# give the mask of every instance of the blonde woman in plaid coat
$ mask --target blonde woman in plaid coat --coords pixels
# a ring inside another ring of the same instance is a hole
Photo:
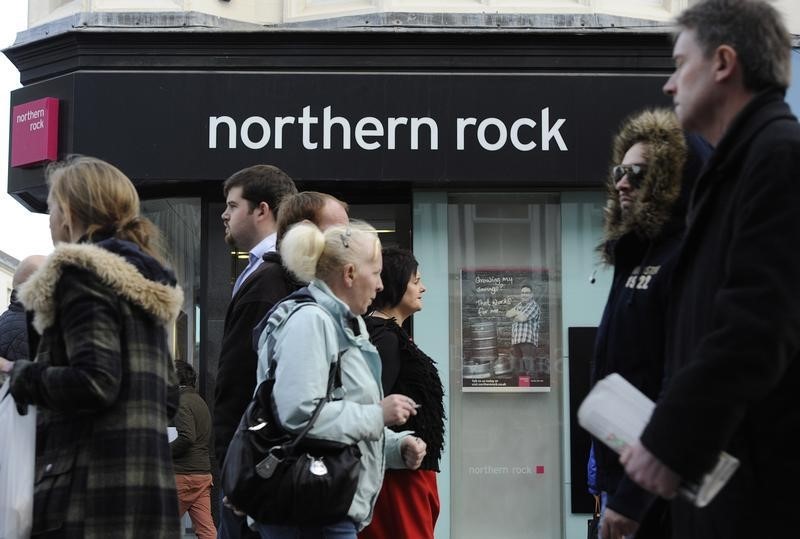
[[[179,536],[178,511],[170,451],[166,434],[168,417],[176,408],[175,375],[168,344],[166,327],[174,320],[182,304],[182,293],[171,271],[162,266],[152,241],[158,234],[153,224],[139,216],[139,200],[133,185],[118,169],[100,160],[78,156],[48,169],[50,226],[56,250],[22,288],[20,297],[27,310],[34,312],[34,327],[41,336],[34,361],[0,362],[0,369],[11,372],[11,392],[17,403],[38,405],[33,537],[72,538],[171,538]]]

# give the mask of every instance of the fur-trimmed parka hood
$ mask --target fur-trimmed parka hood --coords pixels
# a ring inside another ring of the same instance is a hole
[[[60,243],[43,264],[20,289],[20,299],[27,310],[34,311],[34,326],[40,334],[54,323],[56,310],[55,299],[55,290],[65,267],[77,267],[95,274],[101,281],[127,300],[137,305],[166,325],[175,320],[183,303],[183,291],[175,282],[173,274],[132,243],[114,239],[110,239],[96,244],[82,243],[72,244]],[[145,276],[142,271],[150,274]]]
[[[608,196],[605,208],[605,237],[600,249],[606,262],[610,262],[608,249],[609,243],[632,231],[644,239],[652,240],[658,237],[673,215],[673,208],[681,193],[681,184],[687,153],[687,144],[678,120],[673,112],[665,109],[653,109],[636,114],[625,121],[613,144],[612,159],[606,184]],[[645,176],[630,211],[623,214],[613,176],[610,171],[613,166],[621,163],[626,152],[637,143],[647,144],[647,167]]]

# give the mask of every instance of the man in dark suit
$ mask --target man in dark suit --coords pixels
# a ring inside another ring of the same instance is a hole
[[[800,385],[800,127],[783,98],[790,79],[791,39],[777,10],[761,0],[704,0],[678,16],[679,33],[673,51],[676,68],[663,90],[674,99],[676,112],[685,130],[697,132],[716,147],[690,198],[686,232],[673,272],[671,300],[667,316],[666,387],[639,441],[625,449],[621,458],[629,476],[643,487],[672,501],[673,537],[684,539],[797,537],[794,488],[800,481],[800,461],[794,440],[800,437],[800,407],[796,406]],[[681,483],[697,483],[713,468],[722,449],[740,460],[740,465],[728,484],[702,509],[675,497]]]
[[[236,172],[225,183],[226,208],[222,215],[227,243],[240,251],[247,251],[249,256],[248,267],[237,277],[233,290],[233,295],[226,314],[217,373],[213,421],[216,456],[219,463],[223,462],[228,445],[243,413],[253,394],[256,380],[257,355],[252,346],[251,331],[272,305],[271,299],[276,293],[285,295],[284,290],[275,290],[275,283],[266,273],[258,271],[266,254],[275,251],[278,212],[283,198],[298,192],[292,179],[277,167],[266,165],[255,165]],[[259,537],[248,528],[244,519],[223,506],[221,512],[219,535],[222,539],[237,539],[243,537]]]

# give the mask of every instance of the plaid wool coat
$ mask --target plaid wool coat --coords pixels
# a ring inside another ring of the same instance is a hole
[[[179,538],[178,509],[170,450],[167,438],[168,413],[174,413],[175,377],[165,326],[176,318],[183,301],[181,288],[144,277],[141,264],[132,265],[130,251],[124,257],[93,244],[61,244],[21,290],[20,297],[27,309],[34,311],[34,326],[41,335],[35,361],[18,361],[12,372],[11,392],[17,402],[38,405],[34,507],[34,536],[39,533],[68,538]],[[139,251],[143,260],[153,268],[154,259]],[[133,244],[124,242],[128,251]]]

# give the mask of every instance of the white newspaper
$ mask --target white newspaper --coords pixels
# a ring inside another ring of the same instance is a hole
[[[579,424],[617,453],[621,453],[626,446],[637,441],[651,417],[655,404],[651,400],[619,374],[613,373],[597,383],[584,400],[578,411]],[[704,476],[700,485],[683,482],[679,489],[679,494],[698,507],[705,507],[724,486],[739,466],[738,459],[722,451],[716,466]]]

